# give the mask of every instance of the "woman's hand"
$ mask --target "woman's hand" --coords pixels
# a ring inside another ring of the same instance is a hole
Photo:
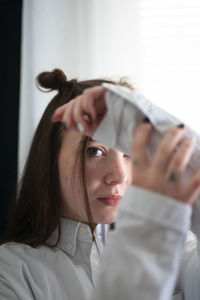
[[[105,97],[105,88],[100,86],[96,86],[91,88],[85,89],[83,93],[64,105],[58,108],[55,112],[52,118],[52,122],[62,121],[68,129],[72,129],[77,130],[82,132],[88,136],[92,136],[100,123],[104,116],[106,111]]]
[[[181,179],[182,175],[185,170],[190,159],[196,144],[196,142],[184,137],[185,127],[176,127],[168,131],[159,146],[151,163],[148,162],[147,153],[146,151],[148,142],[152,127],[151,123],[143,123],[137,127],[134,134],[134,138],[132,144],[131,155],[133,166],[133,177],[132,184],[173,198],[179,201],[192,205],[200,193],[200,171],[196,174],[184,185],[181,184]]]

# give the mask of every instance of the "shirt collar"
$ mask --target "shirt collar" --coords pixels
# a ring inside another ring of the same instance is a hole
[[[85,224],[69,219],[65,218],[61,218],[61,234],[60,239],[57,246],[58,247],[69,254],[69,255],[74,256],[76,251],[77,244],[77,240],[82,241],[93,244],[92,238],[92,234],[90,228],[87,224]],[[95,232],[95,236],[101,244],[104,244],[105,240],[105,236],[108,229],[108,225],[100,224],[99,223],[96,227]],[[56,243],[58,235],[58,230],[56,229],[47,241],[48,244],[52,245]]]

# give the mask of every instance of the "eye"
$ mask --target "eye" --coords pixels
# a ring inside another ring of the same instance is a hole
[[[102,148],[96,147],[90,147],[88,148],[87,149],[87,155],[90,157],[99,157],[105,154],[105,152]]]

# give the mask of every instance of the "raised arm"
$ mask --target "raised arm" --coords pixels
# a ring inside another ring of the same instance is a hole
[[[191,208],[200,191],[200,173],[195,174],[184,186],[180,183],[182,175],[191,157],[196,142],[183,138],[185,129],[181,126],[171,129],[166,135],[159,146],[151,162],[148,161],[147,146],[151,130],[151,123],[142,123],[135,132],[131,151],[131,156],[133,164],[133,187],[129,188],[119,210],[116,230],[111,234],[106,248],[97,286],[95,292],[94,299],[142,299],[149,299],[169,300],[175,287],[181,253],[185,237],[190,225]],[[102,120],[106,112],[105,97],[105,90],[99,87],[87,90],[79,99],[57,110],[52,121],[61,121],[67,124],[68,129],[80,130],[79,124],[83,125],[81,129],[86,135],[92,136]],[[115,138],[118,133],[117,128],[110,133],[110,139]],[[91,118],[85,118],[88,114]]]

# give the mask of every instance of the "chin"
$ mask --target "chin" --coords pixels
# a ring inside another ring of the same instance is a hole
[[[110,224],[115,222],[119,206],[105,206],[101,207],[97,206],[98,207],[94,206],[92,208],[92,214],[94,222],[94,223],[99,224]]]
[[[117,212],[114,213],[109,215],[102,216],[98,216],[94,217],[94,219],[95,223],[100,224],[111,224],[115,222],[116,218],[116,214]]]

